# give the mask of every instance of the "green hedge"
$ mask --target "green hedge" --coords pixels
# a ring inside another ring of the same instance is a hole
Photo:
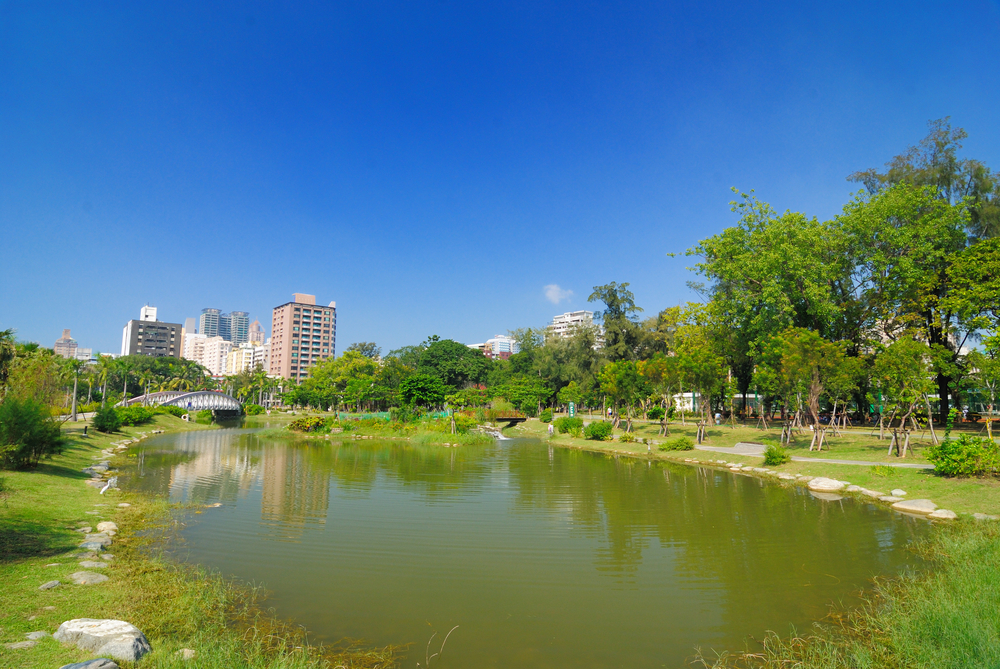
[[[553,424],[560,434],[572,433],[583,428],[583,420],[578,417],[561,417],[554,420]]]
[[[118,407],[115,410],[118,415],[121,425],[130,426],[137,426],[149,422],[154,416],[154,410],[147,407],[139,406]]]
[[[99,409],[98,410],[92,420],[93,427],[100,432],[107,433],[112,433],[117,431],[121,426],[121,420],[116,409],[110,406],[106,406]]]
[[[657,448],[662,451],[685,451],[694,449],[694,443],[691,438],[684,436],[680,436],[666,441]]]

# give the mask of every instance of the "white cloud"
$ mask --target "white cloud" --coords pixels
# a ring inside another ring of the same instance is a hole
[[[558,304],[562,301],[569,299],[573,295],[573,291],[562,289],[558,284],[549,284],[544,287],[544,292],[547,300],[554,304]]]

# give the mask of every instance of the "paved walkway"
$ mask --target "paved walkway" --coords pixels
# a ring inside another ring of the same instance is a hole
[[[867,461],[839,459],[831,459],[793,456],[791,461],[802,462],[810,462],[864,466],[869,466],[877,464],[893,467],[916,469],[933,469],[933,465],[920,463],[882,463]],[[709,451],[719,453],[723,453],[740,456],[763,457],[765,447],[760,444],[741,442],[732,447],[695,446],[697,450]]]

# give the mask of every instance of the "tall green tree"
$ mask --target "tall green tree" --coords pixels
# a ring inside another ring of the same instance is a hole
[[[600,318],[603,324],[605,341],[604,348],[606,355],[611,361],[636,359],[642,337],[637,315],[643,311],[640,307],[636,306],[633,293],[628,290],[629,284],[612,282],[606,285],[595,286],[587,302],[600,302],[604,304],[604,310],[595,313],[595,317]]]
[[[979,160],[958,157],[963,142],[969,135],[961,128],[952,128],[949,117],[928,122],[929,132],[925,138],[885,164],[885,169],[881,172],[873,168],[851,174],[847,180],[863,184],[870,194],[876,194],[901,184],[933,187],[937,197],[952,205],[964,204],[969,209],[968,230],[973,238],[981,239],[994,237],[1000,234],[1000,178]]]

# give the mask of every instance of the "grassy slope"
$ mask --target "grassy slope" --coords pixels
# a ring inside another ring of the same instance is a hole
[[[254,604],[252,593],[196,569],[180,566],[155,555],[155,541],[147,536],[171,525],[168,502],[111,492],[101,497],[96,489],[88,487],[80,470],[112,442],[121,440],[124,434],[102,435],[93,431],[84,439],[81,424],[66,427],[74,442],[65,454],[43,464],[35,471],[1,473],[5,489],[0,500],[0,603],[0,642],[7,643],[24,640],[24,633],[39,630],[55,632],[61,622],[78,617],[117,618],[132,622],[145,632],[155,650],[141,661],[141,667],[154,668],[188,666],[173,654],[183,646],[198,651],[197,666],[262,668],[325,666],[329,660],[346,667],[392,667],[392,649],[370,652],[355,649],[345,654],[333,649],[324,659],[319,652],[303,652],[301,632],[263,616]],[[94,526],[103,519],[116,521],[120,530],[110,551],[116,557],[105,571],[110,581],[94,586],[73,586],[67,576],[83,569],[66,554],[75,552],[82,536],[72,530],[84,523]],[[12,651],[0,646],[0,666],[55,667],[92,658],[91,654],[44,639],[33,649]],[[207,428],[162,415],[143,427],[123,429],[128,436],[159,429],[172,431]],[[39,584],[56,579],[65,584],[49,591],[38,591]],[[123,499],[132,505],[126,509],[117,506]]]
[[[870,467],[824,463],[793,462],[772,468],[781,472],[816,476],[827,476],[884,492],[897,488],[905,490],[909,499],[928,498],[940,506],[961,513],[981,513],[1000,514],[1000,483],[994,479],[952,479],[940,476],[929,470],[895,469],[882,476],[883,468],[876,472]],[[862,460],[871,463],[927,462],[923,455],[929,442],[916,445],[916,454],[903,460],[886,454],[888,443],[870,435],[871,429],[858,428],[828,442],[831,450],[820,453],[808,452],[809,436],[800,437],[789,451],[792,455],[838,459]],[[726,425],[708,429],[708,446],[732,446],[739,442],[759,442],[764,438],[779,439],[779,430],[762,431],[753,427],[737,426],[734,430]],[[555,445],[599,451],[611,451],[647,456],[647,446],[640,443],[598,442],[557,434],[551,439]],[[760,466],[761,458],[731,456],[705,451],[658,452],[654,445],[652,457],[682,461],[686,458],[737,460],[747,465]],[[530,420],[522,425],[505,431],[509,436],[546,436],[547,425],[535,420]],[[636,437],[652,439],[658,443],[665,439],[657,436],[658,424],[636,421],[633,426]],[[670,438],[681,435],[695,438],[696,427],[692,424],[685,426],[673,422],[670,426]]]

